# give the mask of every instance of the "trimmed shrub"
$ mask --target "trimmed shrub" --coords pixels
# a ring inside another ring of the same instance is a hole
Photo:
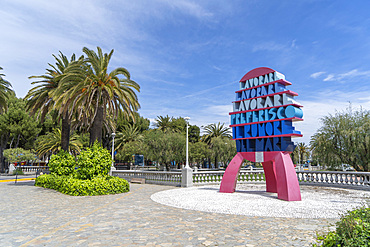
[[[105,177],[97,176],[90,180],[85,180],[77,179],[69,177],[64,180],[62,185],[59,191],[65,194],[76,196],[88,196],[101,195],[123,193],[129,191],[129,185],[127,181],[123,179],[117,177],[107,176]]]
[[[92,179],[97,176],[108,176],[112,162],[111,156],[108,150],[104,149],[98,142],[95,142],[91,148],[88,148],[80,153],[78,157],[77,163],[78,169],[77,174],[77,178],[82,179]]]
[[[58,176],[51,174],[47,175],[42,175],[37,178],[35,184],[37,186],[56,190],[62,193],[75,196],[88,196],[101,195],[123,193],[129,191],[129,183],[125,180],[117,177],[109,176],[104,177],[100,176],[96,176],[91,180],[83,180],[74,178],[71,176]]]
[[[313,244],[313,246],[322,246],[329,247],[340,246],[363,247],[370,246],[370,208],[366,207],[364,207],[351,211],[350,211],[345,215],[341,217],[341,220],[336,223],[336,231],[330,232],[323,236],[318,236],[317,240],[322,241],[322,245]]]
[[[67,176],[75,173],[76,161],[74,156],[63,150],[62,150],[56,155],[52,155],[48,165],[49,165],[51,174],[53,174],[61,176]]]
[[[43,174],[45,175],[38,176],[35,181],[35,186],[37,186],[51,189],[58,190],[59,190],[60,187],[62,183],[64,177],[53,174]]]
[[[36,180],[35,185],[38,186],[53,189],[65,194],[76,196],[87,196],[113,194],[128,192],[129,190],[129,183],[125,180],[118,177],[113,177],[108,175],[112,161],[109,151],[101,147],[99,143],[95,142],[92,148],[88,148],[79,155],[77,162],[75,160],[73,156],[66,152],[62,151],[52,157],[49,163],[51,174],[39,176]],[[76,164],[78,168],[76,172],[75,170]]]

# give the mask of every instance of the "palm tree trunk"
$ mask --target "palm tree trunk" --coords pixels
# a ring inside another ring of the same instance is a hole
[[[97,113],[93,122],[92,126],[90,130],[90,146],[94,145],[93,144],[96,140],[100,143],[102,143],[102,130],[103,126],[104,110],[103,106],[99,106],[97,110]]]
[[[61,149],[68,152],[69,148],[70,130],[70,123],[68,115],[68,110],[65,115],[64,115],[62,119],[61,136]]]

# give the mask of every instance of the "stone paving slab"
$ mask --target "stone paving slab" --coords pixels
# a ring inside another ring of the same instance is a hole
[[[72,197],[55,191],[33,186],[33,181],[17,183],[0,183],[0,246],[309,246],[314,239],[316,231],[327,230],[329,225],[335,223],[338,219],[307,219],[285,218],[257,217],[211,213],[175,208],[156,203],[150,199],[150,195],[165,190],[171,189],[175,187],[144,184],[131,184],[131,192],[123,194],[88,197]]]

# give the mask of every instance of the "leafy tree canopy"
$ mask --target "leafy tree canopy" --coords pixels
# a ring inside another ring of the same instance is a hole
[[[312,137],[310,142],[313,158],[319,163],[333,168],[338,167],[342,164],[349,164],[359,171],[370,171],[370,111],[362,109],[354,111],[350,106],[346,111],[340,112],[336,112],[334,115],[330,114],[321,119],[322,127]]]
[[[151,160],[157,161],[168,166],[171,162],[182,163],[185,159],[185,136],[179,133],[173,132],[165,133],[161,131],[155,129],[146,132],[144,137],[144,141],[145,147],[144,156]]]
[[[31,160],[35,160],[37,159],[36,155],[29,150],[26,150],[22,148],[11,148],[13,149],[8,149],[4,151],[4,156],[8,161],[9,163],[27,161]]]
[[[17,99],[14,93],[9,93],[8,107],[8,111],[0,116],[0,132],[3,136],[3,139],[6,139],[9,144],[9,148],[16,147],[14,148],[21,147],[26,149],[30,149],[34,146],[34,142],[41,129],[39,122],[29,115],[26,109],[24,99]]]

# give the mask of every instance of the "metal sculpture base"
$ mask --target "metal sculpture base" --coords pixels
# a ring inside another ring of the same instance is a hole
[[[278,199],[289,201],[301,201],[301,196],[299,184],[294,166],[288,152],[280,152],[276,151],[272,152],[241,152],[237,153],[228,166],[221,181],[220,192],[225,193],[234,193],[240,169],[244,159],[254,162],[262,162],[265,175],[266,185],[266,192],[278,193]]]

